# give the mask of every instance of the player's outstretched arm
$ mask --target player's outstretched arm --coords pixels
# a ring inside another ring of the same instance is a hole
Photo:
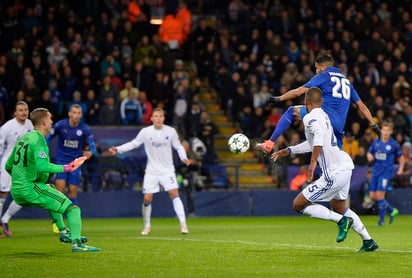
[[[378,125],[375,121],[372,115],[372,114],[368,108],[364,103],[362,100],[359,100],[356,104],[358,108],[367,119],[372,130],[379,136],[380,136],[380,129]]]
[[[271,156],[272,160],[275,162],[280,158],[285,157],[289,155],[291,153],[290,148],[285,148],[283,149],[282,149],[273,153]]]
[[[74,171],[80,167],[87,159],[86,155],[81,157],[77,158],[68,164],[63,166],[64,173],[65,172],[69,172]]]
[[[278,101],[284,101],[296,98],[300,96],[306,92],[308,88],[302,86],[295,89],[290,90],[280,96],[279,97]]]
[[[110,147],[107,151],[107,155],[113,156],[117,154],[117,148],[114,146]]]

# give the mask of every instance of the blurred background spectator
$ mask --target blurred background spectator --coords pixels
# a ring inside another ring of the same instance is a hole
[[[83,103],[86,110],[84,120],[91,125],[116,125],[129,122],[127,115],[137,115],[132,124],[149,125],[152,107],[161,106],[166,110],[166,122],[171,125],[176,119],[175,108],[179,106],[177,123],[185,140],[200,136],[201,112],[212,113],[194,97],[202,89],[214,90],[217,106],[233,124],[233,130],[247,133],[251,139],[267,138],[276,125],[280,116],[288,105],[303,103],[301,98],[270,107],[266,102],[270,96],[279,95],[290,88],[299,86],[314,75],[314,56],[322,49],[330,49],[339,68],[347,75],[379,123],[385,118],[392,117],[396,122],[394,136],[399,143],[406,144],[412,140],[412,1],[405,1],[399,4],[388,1],[264,1],[230,0],[214,1],[142,0],[120,1],[18,1],[5,0],[0,3],[0,111],[0,124],[13,117],[10,108],[19,100],[26,100],[31,110],[36,107],[48,105],[56,120],[66,116],[68,105],[72,101]],[[364,164],[362,148],[367,150],[375,135],[369,131],[366,120],[351,108],[347,122],[344,146],[356,163]],[[291,124],[290,133],[303,139],[303,129],[298,121]],[[133,106],[139,113],[127,114],[125,108]],[[284,144],[289,144],[292,137],[287,133]],[[134,105],[121,105],[125,99]],[[163,20],[158,24],[152,24],[154,19]],[[181,105],[183,99],[187,108]]]

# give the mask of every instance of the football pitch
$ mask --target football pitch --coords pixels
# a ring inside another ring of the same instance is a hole
[[[355,252],[361,245],[361,238],[352,230],[343,243],[336,243],[337,227],[335,223],[313,219],[305,216],[285,217],[254,217],[188,218],[189,235],[181,235],[177,218],[152,218],[152,232],[149,236],[141,237],[142,222],[140,218],[98,219],[83,219],[83,234],[89,237],[88,244],[102,248],[102,253],[72,253],[70,244],[60,243],[57,235],[52,234],[50,220],[43,219],[27,220],[11,220],[10,225],[14,237],[0,239],[0,277],[188,277],[391,277],[412,277],[412,241],[411,230],[412,216],[400,215],[393,224],[380,227],[375,226],[378,216],[361,216],[370,233],[380,246],[377,252]]]

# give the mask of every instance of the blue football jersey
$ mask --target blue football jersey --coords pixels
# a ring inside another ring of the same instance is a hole
[[[82,156],[83,149],[85,142],[93,142],[94,146],[94,137],[89,127],[85,123],[80,122],[78,126],[72,128],[69,124],[69,119],[64,119],[55,123],[49,135],[47,135],[46,140],[48,144],[51,142],[54,137],[58,136],[57,142],[57,146],[55,158],[55,163],[60,164],[66,164],[79,157]]]
[[[344,129],[349,108],[351,103],[355,103],[360,100],[358,93],[348,79],[342,74],[338,68],[332,67],[328,67],[326,70],[316,75],[303,86],[308,88],[312,87],[316,87],[320,88],[322,92],[323,102],[322,109],[328,114],[336,135],[340,135],[343,137],[344,133]]]
[[[398,142],[392,138],[387,142],[382,142],[379,138],[374,140],[369,148],[368,152],[374,156],[375,162],[374,160],[373,172],[372,176],[380,176],[388,179],[392,178],[393,170],[393,166],[396,161],[402,154],[402,150]]]

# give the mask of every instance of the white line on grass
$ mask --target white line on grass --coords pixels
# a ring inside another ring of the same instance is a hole
[[[138,237],[138,239],[147,240],[152,240],[175,241],[179,241],[202,242],[221,243],[228,244],[232,244],[257,245],[262,245],[268,247],[268,246],[279,247],[301,248],[316,249],[347,250],[354,250],[350,247],[328,246],[311,245],[297,244],[279,243],[265,242],[259,242],[236,240],[223,240],[203,239],[185,238],[181,238],[159,237],[146,236],[144,237]],[[395,253],[399,253],[412,254],[412,250],[385,250],[379,249],[375,252]]]

